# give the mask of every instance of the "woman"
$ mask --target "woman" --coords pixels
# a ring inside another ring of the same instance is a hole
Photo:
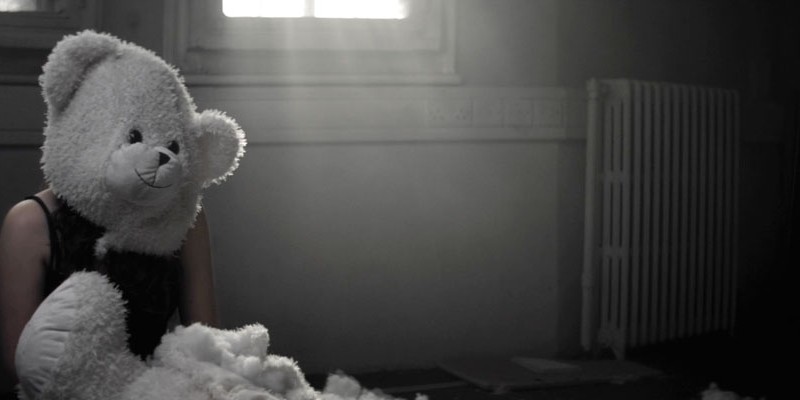
[[[150,355],[167,328],[167,321],[177,307],[182,325],[198,322],[211,326],[218,326],[214,294],[208,227],[204,212],[199,213],[194,227],[189,230],[179,253],[163,262],[132,253],[115,255],[110,261],[97,260],[93,252],[93,242],[103,232],[73,211],[47,189],[17,204],[7,213],[0,232],[0,335],[2,358],[4,393],[10,392],[17,379],[14,364],[15,351],[21,331],[42,300],[73,271],[84,269],[96,270],[105,274],[120,288],[127,303],[128,315],[129,346],[133,352],[144,358]]]

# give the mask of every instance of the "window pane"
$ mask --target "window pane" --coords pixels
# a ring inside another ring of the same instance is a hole
[[[369,19],[402,19],[408,16],[408,0],[223,0],[223,14],[228,17],[251,17],[286,18],[312,17],[323,18],[345,18],[350,19],[354,18]]]
[[[402,19],[408,16],[408,0],[314,0],[314,16],[321,18],[354,18],[377,19]]]
[[[0,12],[22,12],[45,11],[54,11],[54,4],[55,0],[0,0]]]
[[[261,17],[284,18],[303,17],[305,13],[305,0],[223,0],[223,14],[228,17]]]

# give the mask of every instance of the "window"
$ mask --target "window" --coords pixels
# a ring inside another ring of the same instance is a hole
[[[264,1],[242,0],[222,0],[223,14],[228,17],[255,17],[278,18],[312,18],[375,19],[405,19],[408,15],[408,2],[401,0],[270,0]]]
[[[55,12],[55,0],[0,0],[0,12]]]
[[[206,0],[178,0],[167,3],[165,57],[181,69],[190,84],[266,84],[417,83],[455,83],[459,80],[454,70],[454,0],[287,0],[282,1]]]
[[[2,53],[0,64],[0,83],[12,83],[35,84],[43,62],[52,48],[63,36],[83,29],[96,27],[99,22],[100,0],[0,0],[0,46]]]
[[[0,0],[0,47],[49,49],[57,43],[64,35],[69,34],[81,29],[93,27],[97,25],[99,14],[99,6],[97,0]]]

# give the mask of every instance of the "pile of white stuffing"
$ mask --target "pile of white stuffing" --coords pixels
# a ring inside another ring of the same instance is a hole
[[[701,400],[755,400],[753,397],[745,396],[744,397],[734,392],[720,389],[716,383],[712,382],[707,389],[703,390],[701,394]],[[767,400],[763,396],[760,400]]]
[[[19,394],[23,400],[56,399],[93,400],[165,400],[169,399],[206,400],[395,400],[393,396],[363,388],[356,380],[343,374],[330,375],[321,393],[310,386],[295,361],[289,358],[268,353],[269,337],[267,329],[259,324],[248,325],[236,330],[222,330],[198,324],[177,328],[163,337],[152,358],[145,363],[128,350],[124,305],[120,292],[101,274],[94,272],[80,272],[74,274],[45,299],[23,331],[17,350],[17,370],[20,377]],[[415,400],[428,400],[425,395],[417,395]]]

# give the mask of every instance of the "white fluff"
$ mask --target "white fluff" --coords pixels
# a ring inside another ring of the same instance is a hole
[[[163,337],[152,358],[145,364],[126,348],[125,309],[120,293],[104,276],[94,272],[75,273],[44,300],[24,330],[17,349],[17,362],[20,379],[20,397],[24,400],[47,399],[104,400],[230,399],[301,400],[389,400],[394,398],[378,392],[364,389],[356,380],[343,374],[331,375],[323,391],[317,391],[309,385],[296,362],[289,358],[268,353],[269,337],[267,329],[259,324],[248,325],[235,330],[222,330],[198,324],[177,328]],[[425,396],[417,396],[417,400],[425,400]]]

